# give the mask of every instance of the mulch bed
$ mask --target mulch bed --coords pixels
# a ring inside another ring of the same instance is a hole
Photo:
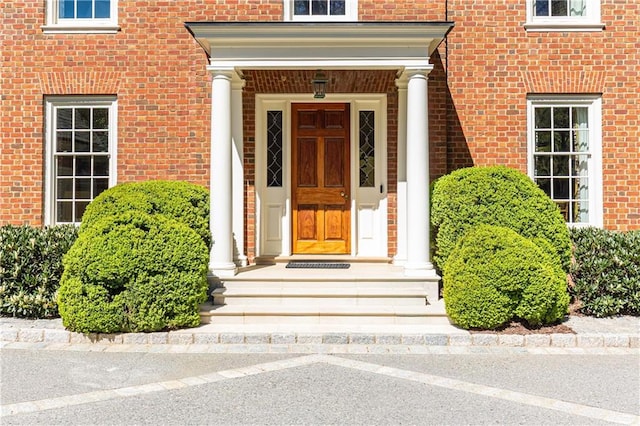
[[[556,333],[561,334],[576,334],[574,330],[562,323],[537,327],[531,327],[526,324],[519,321],[513,321],[510,323],[497,329],[491,330],[469,329],[470,333],[479,334],[515,334],[519,335],[542,334],[552,334]],[[578,301],[573,301],[569,307],[569,314],[573,316],[582,316],[579,311],[580,305]]]
[[[575,334],[575,331],[569,327],[563,324],[559,324],[536,327],[531,327],[518,321],[512,321],[511,323],[497,329],[491,330],[485,330],[469,329],[470,333],[479,334],[515,334],[519,335],[542,334],[552,334],[556,333],[561,334]]]

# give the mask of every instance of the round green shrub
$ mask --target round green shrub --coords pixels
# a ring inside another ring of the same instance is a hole
[[[507,227],[530,239],[546,239],[554,249],[564,270],[568,271],[571,259],[571,245],[566,224],[556,204],[526,175],[516,170],[501,166],[493,167],[474,167],[457,170],[436,180],[433,187],[431,211],[431,218],[434,229],[436,251],[433,259],[441,270],[458,240],[470,229],[481,224],[486,224]]]
[[[77,228],[72,225],[65,225],[46,228],[36,228],[28,226],[18,226],[6,225],[0,227],[0,315],[33,318],[48,318],[58,316],[58,308],[56,302],[56,295],[63,270],[62,259],[77,237]]]
[[[149,181],[124,183],[105,190],[88,205],[84,213],[80,229],[80,233],[102,218],[119,214],[131,210],[136,210],[151,214],[162,214],[186,224],[199,234],[207,246],[210,246],[209,213],[209,191],[205,188],[191,183],[180,181],[153,180]]]
[[[89,227],[85,228],[64,258],[64,271],[58,296],[59,311],[65,326],[72,331],[109,333],[124,331],[146,332],[188,326],[196,326],[200,323],[199,305],[206,300],[208,285],[207,280],[208,248],[197,233],[186,225],[161,215],[152,215],[137,211],[130,211],[119,215],[102,218]]]
[[[530,325],[535,326],[556,322],[566,314],[569,302],[566,283],[566,275],[556,260],[532,241],[521,236],[511,229],[488,225],[479,225],[468,232],[458,243],[445,263],[443,280],[446,311],[452,322],[464,328],[494,329],[516,318],[524,320]]]

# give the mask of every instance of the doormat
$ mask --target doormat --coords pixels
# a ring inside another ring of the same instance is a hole
[[[286,266],[286,268],[301,268],[322,269],[346,269],[350,268],[350,264],[341,262],[339,263],[317,262],[303,262],[297,261],[295,262],[289,262]]]

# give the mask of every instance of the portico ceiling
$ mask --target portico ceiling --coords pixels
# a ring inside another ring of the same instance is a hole
[[[188,22],[184,25],[207,53],[212,68],[243,70],[241,69],[381,69],[430,68],[429,57],[453,27],[453,22],[400,22],[314,23],[280,22]]]

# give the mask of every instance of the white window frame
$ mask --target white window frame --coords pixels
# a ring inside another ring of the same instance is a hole
[[[603,228],[603,220],[602,141],[602,100],[600,95],[528,95],[527,100],[527,133],[528,155],[528,174],[533,180],[535,171],[534,161],[535,145],[535,120],[534,111],[535,107],[588,107],[589,147],[587,165],[588,170],[589,212],[589,222],[567,222],[568,226],[575,227],[593,226]]]
[[[49,226],[57,225],[56,214],[56,177],[55,156],[56,152],[55,143],[55,133],[56,129],[55,112],[57,108],[80,107],[109,107],[109,122],[108,126],[109,132],[108,148],[109,166],[108,187],[116,186],[117,179],[117,98],[113,96],[53,96],[45,98],[45,168],[44,225]]]
[[[44,33],[83,33],[88,34],[115,33],[120,30],[118,23],[118,0],[111,0],[110,7],[110,18],[106,19],[79,18],[67,19],[58,17],[59,4],[60,0],[46,0],[46,25],[41,27]]]
[[[294,8],[293,6],[294,0],[283,0],[284,4],[284,21],[307,22],[353,22],[358,21],[358,0],[345,0],[345,15],[294,15]]]
[[[547,32],[602,31],[605,25],[601,22],[601,0],[586,0],[586,15],[580,16],[545,16],[547,17],[534,16],[534,4],[535,0],[525,0],[526,4],[526,22],[524,26],[527,31]]]

